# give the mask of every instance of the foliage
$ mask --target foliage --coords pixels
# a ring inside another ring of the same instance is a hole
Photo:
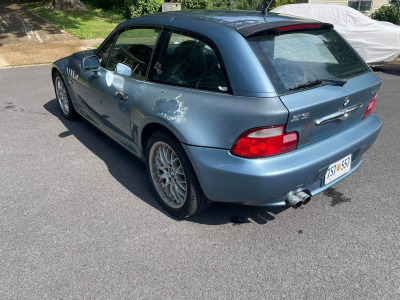
[[[183,0],[179,2],[182,4],[182,9],[209,9],[213,8],[213,2],[210,0]]]
[[[383,6],[371,14],[371,18],[377,20],[390,22],[394,24],[400,25],[400,0],[393,0],[389,1],[390,6],[387,5]]]
[[[230,7],[231,9],[244,10],[256,10],[261,1],[258,0],[240,0],[232,2]]]
[[[115,10],[115,9],[119,10],[123,10],[125,6],[125,0],[94,0],[94,5],[100,8],[107,9],[111,9]]]
[[[133,18],[138,17],[149,14],[153,14],[159,12],[162,4],[165,0],[126,0],[125,5],[126,6],[125,15],[128,18]]]
[[[127,19],[141,16],[143,15],[155,13],[160,11],[161,4],[166,1],[162,0],[93,0],[94,5],[97,7],[122,13]]]
[[[230,7],[230,3],[226,0],[214,0],[213,3],[213,7],[212,5],[211,9],[229,9]]]
[[[56,9],[65,11],[66,10],[72,9],[74,10],[83,8],[83,6],[80,0],[52,0],[53,7]]]
[[[283,5],[294,4],[296,3],[296,0],[271,0],[274,1],[271,5],[270,8],[270,10]]]
[[[396,14],[396,23],[394,24],[400,25],[400,0],[389,0],[389,2],[394,8],[395,6]]]
[[[390,22],[394,24],[397,24],[396,10],[395,7],[389,6],[382,6],[382,7],[375,11],[375,12],[371,14],[371,18],[377,20],[381,21],[385,21]]]

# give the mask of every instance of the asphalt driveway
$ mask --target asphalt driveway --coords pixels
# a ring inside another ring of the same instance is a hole
[[[57,27],[34,14],[16,3],[12,0],[1,0],[0,5],[0,46],[12,44],[33,43],[76,40],[76,38],[62,31]]]
[[[35,14],[19,5],[12,0],[0,0],[0,68],[15,66],[49,63],[78,51],[89,49],[85,41],[79,40],[71,35],[64,32],[54,25],[37,16]]]
[[[84,120],[70,122],[61,117],[51,84],[50,66],[0,70],[0,299],[257,299],[400,299],[400,212],[399,199],[400,129],[398,125],[400,69],[384,67],[378,74],[383,80],[375,112],[384,122],[381,134],[374,145],[364,157],[364,162],[357,172],[324,193],[313,198],[310,203],[300,209],[275,209],[217,204],[207,211],[188,220],[177,220],[165,214],[153,196],[146,178],[144,164]]]

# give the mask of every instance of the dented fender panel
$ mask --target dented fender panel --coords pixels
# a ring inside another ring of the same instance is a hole
[[[166,124],[182,143],[198,146],[226,149],[230,149],[240,134],[251,128],[286,124],[289,113],[278,97],[266,98],[242,97],[220,93],[208,92],[152,83],[144,82],[138,89],[132,102],[131,118],[133,127],[137,127],[141,131],[150,122]]]

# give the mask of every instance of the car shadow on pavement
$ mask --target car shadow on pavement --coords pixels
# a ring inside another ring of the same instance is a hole
[[[379,72],[391,75],[395,75],[400,76],[400,66],[376,66],[372,68],[374,72]]]
[[[65,138],[72,135],[106,164],[111,175],[122,185],[133,194],[149,205],[175,220],[180,221],[184,220],[191,222],[209,225],[216,225],[231,224],[235,226],[248,223],[256,223],[262,225],[275,219],[274,215],[284,211],[287,207],[277,208],[257,207],[236,205],[232,204],[216,203],[204,212],[187,219],[179,219],[170,215],[159,205],[152,192],[151,187],[146,174],[145,164],[90,123],[82,118],[76,121],[67,120],[62,116],[56,98],[44,104],[44,107],[47,111],[59,119],[68,130],[58,134],[58,138]]]

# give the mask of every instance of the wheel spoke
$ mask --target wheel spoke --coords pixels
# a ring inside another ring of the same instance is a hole
[[[178,181],[179,180],[176,181],[178,186],[184,191],[186,192],[186,182]]]
[[[178,196],[177,189],[176,191],[176,187],[174,184],[171,189],[171,193],[175,201],[175,202],[179,203],[180,201],[179,197]]]
[[[164,173],[157,178],[159,178],[159,182],[161,182],[163,179],[164,181],[165,179],[166,183],[168,178],[166,173]]]
[[[168,166],[165,160],[163,153],[163,149],[160,147],[157,151],[157,156],[160,161],[164,167],[167,167]]]
[[[173,157],[175,153],[174,154],[174,150],[173,152],[171,148],[170,159],[170,164],[172,167],[173,161]]]
[[[55,85],[56,89],[56,93],[59,104],[61,109],[63,113],[67,115],[69,113],[70,107],[68,98],[68,94],[65,86],[61,78],[60,77],[56,77]]]
[[[186,193],[186,190],[182,191],[181,192],[178,186],[179,185],[175,185],[175,189],[180,195],[184,197]]]
[[[152,177],[157,191],[163,200],[170,206],[174,208],[181,207],[185,201],[187,193],[187,186],[185,173],[178,156],[170,146],[163,142],[156,142],[152,147],[150,151],[150,160],[152,164],[151,171]]]
[[[167,149],[164,145],[162,148],[163,159],[167,164],[166,155]]]
[[[181,165],[175,170],[176,174],[183,175],[184,175],[182,166]]]

